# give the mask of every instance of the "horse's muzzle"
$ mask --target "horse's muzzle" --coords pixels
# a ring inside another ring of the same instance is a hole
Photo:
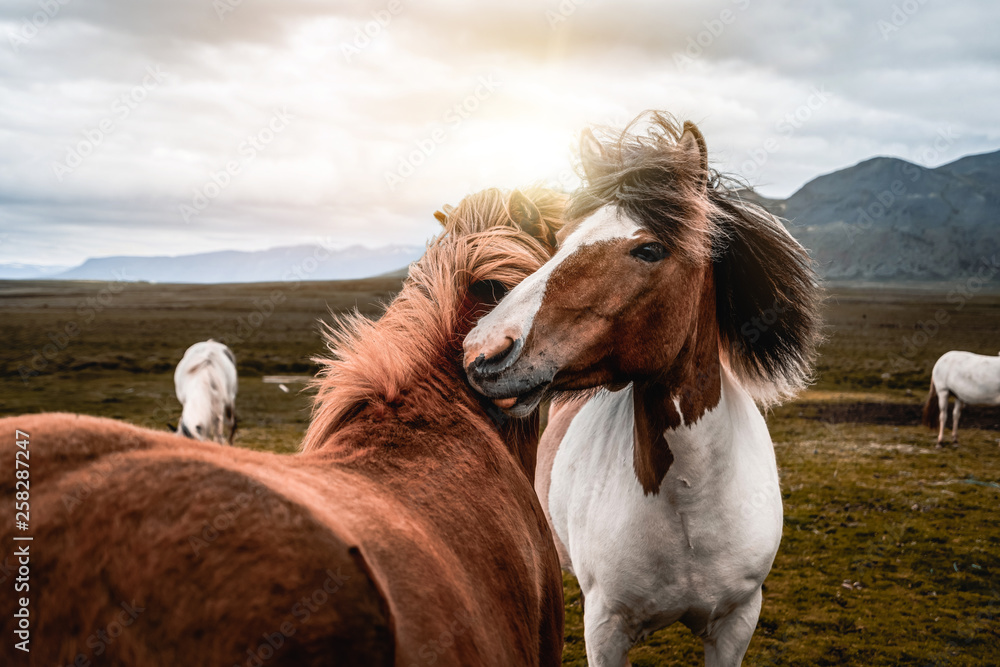
[[[491,357],[485,351],[477,355],[466,367],[466,375],[471,385],[480,393],[490,399],[498,406],[514,416],[526,416],[538,406],[554,376],[555,368],[549,368],[549,364],[536,364],[522,357],[523,339],[512,340],[508,338],[506,344],[491,351]]]

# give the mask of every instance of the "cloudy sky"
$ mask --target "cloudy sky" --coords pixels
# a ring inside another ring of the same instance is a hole
[[[0,263],[73,264],[94,256],[182,254],[222,249],[250,250],[319,240],[335,244],[422,243],[435,232],[434,209],[484,187],[547,182],[575,188],[572,155],[580,130],[590,124],[622,125],[645,108],[664,109],[701,125],[715,166],[742,175],[768,196],[787,196],[813,177],[877,155],[893,155],[931,166],[1000,147],[1000,38],[1000,4],[991,0],[798,0],[542,0],[320,2],[316,0],[4,0],[0,10]]]

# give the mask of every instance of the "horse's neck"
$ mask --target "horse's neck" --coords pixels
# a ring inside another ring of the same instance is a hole
[[[733,490],[764,483],[764,478],[756,482],[751,478],[758,476],[769,478],[775,474],[774,453],[764,420],[749,394],[742,388],[724,367],[718,366],[715,371],[721,375],[718,401],[692,422],[686,421],[664,432],[673,460],[658,490],[671,502],[686,506],[697,506],[703,501],[718,506]],[[617,444],[608,464],[624,467],[623,475],[636,477],[633,462],[634,437],[630,428],[632,420],[626,417],[626,421],[613,429],[619,434],[613,439]],[[633,405],[631,391],[622,391],[613,398],[614,407],[609,406],[609,414],[631,414]],[[676,414],[683,399],[675,395],[663,408]]]
[[[435,439],[426,437],[427,432],[456,436],[474,457],[484,459],[499,453],[484,451],[484,442],[493,432],[529,480],[533,480],[539,433],[539,419],[537,413],[526,419],[516,420],[503,418],[497,411],[497,420],[491,418],[480,397],[474,393],[465,381],[461,369],[448,367],[444,364],[434,364],[419,374],[420,381],[401,389],[391,405],[378,398],[372,399],[350,412],[323,436],[321,444],[310,449],[320,449],[336,456],[338,452],[353,457],[359,446],[367,447],[373,428],[391,427],[394,438],[401,438],[395,445],[435,447]],[[402,456],[408,457],[412,454],[404,449],[395,450]],[[408,431],[413,436],[409,443],[405,442]],[[378,460],[383,460],[388,453],[383,453]]]
[[[500,436],[506,446],[525,473],[530,482],[534,482],[537,454],[540,432],[540,418],[537,410],[532,415],[524,419],[512,420],[507,420],[499,425]]]
[[[721,389],[718,403],[706,411],[692,424],[684,424],[667,430],[665,436],[674,457],[665,485],[674,484],[693,491],[700,490],[710,494],[715,489],[729,486],[734,476],[740,472],[741,457],[754,454],[757,449],[770,449],[770,440],[759,437],[759,424],[761,417],[749,394],[738,385],[725,368],[720,367]]]

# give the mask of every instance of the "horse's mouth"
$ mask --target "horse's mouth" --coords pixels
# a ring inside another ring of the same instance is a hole
[[[515,417],[525,417],[531,414],[538,406],[544,397],[545,392],[551,382],[544,382],[531,389],[518,395],[504,398],[498,398],[490,399],[496,406],[504,411],[508,414]]]

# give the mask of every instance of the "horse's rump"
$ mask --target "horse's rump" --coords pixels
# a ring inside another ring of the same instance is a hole
[[[248,664],[254,654],[268,664],[394,664],[394,644],[388,605],[358,547],[304,506],[249,475],[210,458],[211,450],[178,447],[174,437],[101,420],[58,415],[47,425],[45,415],[0,420],[4,451],[12,447],[14,428],[30,434],[30,447],[41,473],[52,456],[53,469],[31,493],[30,542],[14,543],[12,516],[0,519],[0,533],[5,544],[28,544],[30,555],[30,598],[34,637],[31,656],[41,664],[72,664],[80,655],[117,664],[170,665]],[[15,608],[14,596],[5,596],[0,608],[8,635]],[[13,652],[12,642],[6,642],[0,653]]]

